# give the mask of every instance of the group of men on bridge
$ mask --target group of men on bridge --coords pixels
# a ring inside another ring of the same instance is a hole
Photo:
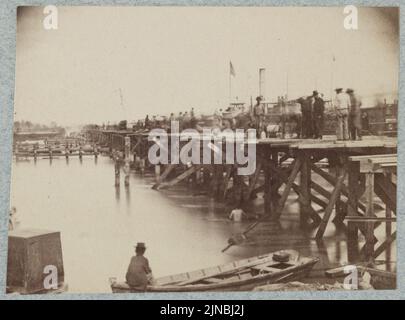
[[[337,140],[361,140],[362,132],[361,102],[354,92],[354,90],[349,88],[344,93],[343,88],[335,88],[336,95],[333,104],[335,114],[337,122],[336,132]],[[301,107],[301,138],[322,139],[324,125],[325,121],[324,117],[325,111],[325,102],[316,90],[306,98],[302,97],[297,100]]]
[[[335,88],[336,95],[333,101],[334,112],[337,124],[336,129],[337,140],[361,140],[362,120],[360,107],[361,101],[354,92],[354,90],[349,88],[345,91],[341,88]],[[295,131],[297,138],[310,139],[322,139],[324,131],[325,119],[325,102],[319,92],[314,90],[311,95],[294,100],[300,105],[301,111],[301,115],[288,115],[289,121],[296,122]],[[230,129],[241,128],[245,129],[254,128],[257,130],[258,138],[270,136],[271,132],[275,130],[278,133],[286,130],[285,125],[286,119],[275,124],[267,123],[264,108],[262,102],[262,97],[256,97],[256,103],[249,114],[244,113],[236,116],[231,119],[226,118],[217,112],[213,116],[215,125]],[[170,130],[170,125],[172,121],[178,121],[180,127],[180,131],[190,128],[199,129],[198,120],[192,107],[190,111],[181,112],[177,115],[171,113],[169,117],[160,117],[147,115],[144,121],[139,120],[133,127],[134,130],[150,130],[154,128],[161,128]],[[287,117],[284,113],[281,117]]]

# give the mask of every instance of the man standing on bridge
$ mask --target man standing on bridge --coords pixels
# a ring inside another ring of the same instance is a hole
[[[313,107],[313,113],[314,133],[314,138],[317,139],[322,139],[323,130],[324,122],[324,100],[320,97],[318,92],[316,91],[317,90],[313,91],[314,102]]]
[[[334,104],[337,120],[337,140],[348,140],[349,138],[348,124],[348,120],[350,105],[350,98],[348,94],[344,92],[342,88],[335,89],[336,93]]]
[[[300,105],[301,107],[301,125],[300,127],[302,132],[301,133],[301,137],[304,139],[312,138],[312,116],[311,103],[310,99],[302,97],[296,100]]]
[[[351,140],[361,140],[362,121],[361,116],[361,112],[360,108],[361,106],[361,102],[355,94],[353,89],[347,89],[346,92],[349,95],[350,99],[350,109],[349,122],[350,136]]]
[[[258,136],[260,134],[261,130],[264,112],[263,107],[261,104],[262,98],[261,96],[258,96],[256,99],[257,102],[253,109],[254,117],[255,121],[255,125],[257,132]]]

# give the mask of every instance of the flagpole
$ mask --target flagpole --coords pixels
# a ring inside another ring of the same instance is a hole
[[[229,69],[229,105],[231,105],[231,73]]]
[[[330,96],[331,102],[333,99],[333,93],[334,77],[335,60],[335,56],[333,52],[332,56],[331,67],[331,71],[330,88]]]

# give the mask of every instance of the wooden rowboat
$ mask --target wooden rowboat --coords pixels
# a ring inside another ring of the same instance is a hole
[[[318,258],[300,257],[297,251],[291,250],[284,250],[249,258],[209,268],[157,278],[152,285],[148,285],[145,291],[150,292],[188,292],[211,291],[249,291],[260,285],[283,282],[301,279],[307,275],[319,260]],[[124,282],[117,282],[114,277],[110,279],[112,293],[120,293],[139,292],[141,291],[129,286]]]
[[[379,290],[385,290],[396,289],[396,273],[378,269],[376,268],[366,267],[360,266],[358,268],[361,273],[367,272],[371,275],[371,279],[370,283],[374,289]]]

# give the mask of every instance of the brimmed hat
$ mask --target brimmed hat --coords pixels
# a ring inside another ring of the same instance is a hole
[[[136,246],[134,247],[137,248],[142,248],[146,249],[145,243],[143,242],[138,242]]]
[[[335,89],[336,92],[341,91],[344,89],[340,87]]]
[[[314,90],[313,92],[313,96],[315,96],[319,94],[318,91]]]
[[[346,93],[352,93],[355,91],[353,89],[349,88],[346,90]]]

